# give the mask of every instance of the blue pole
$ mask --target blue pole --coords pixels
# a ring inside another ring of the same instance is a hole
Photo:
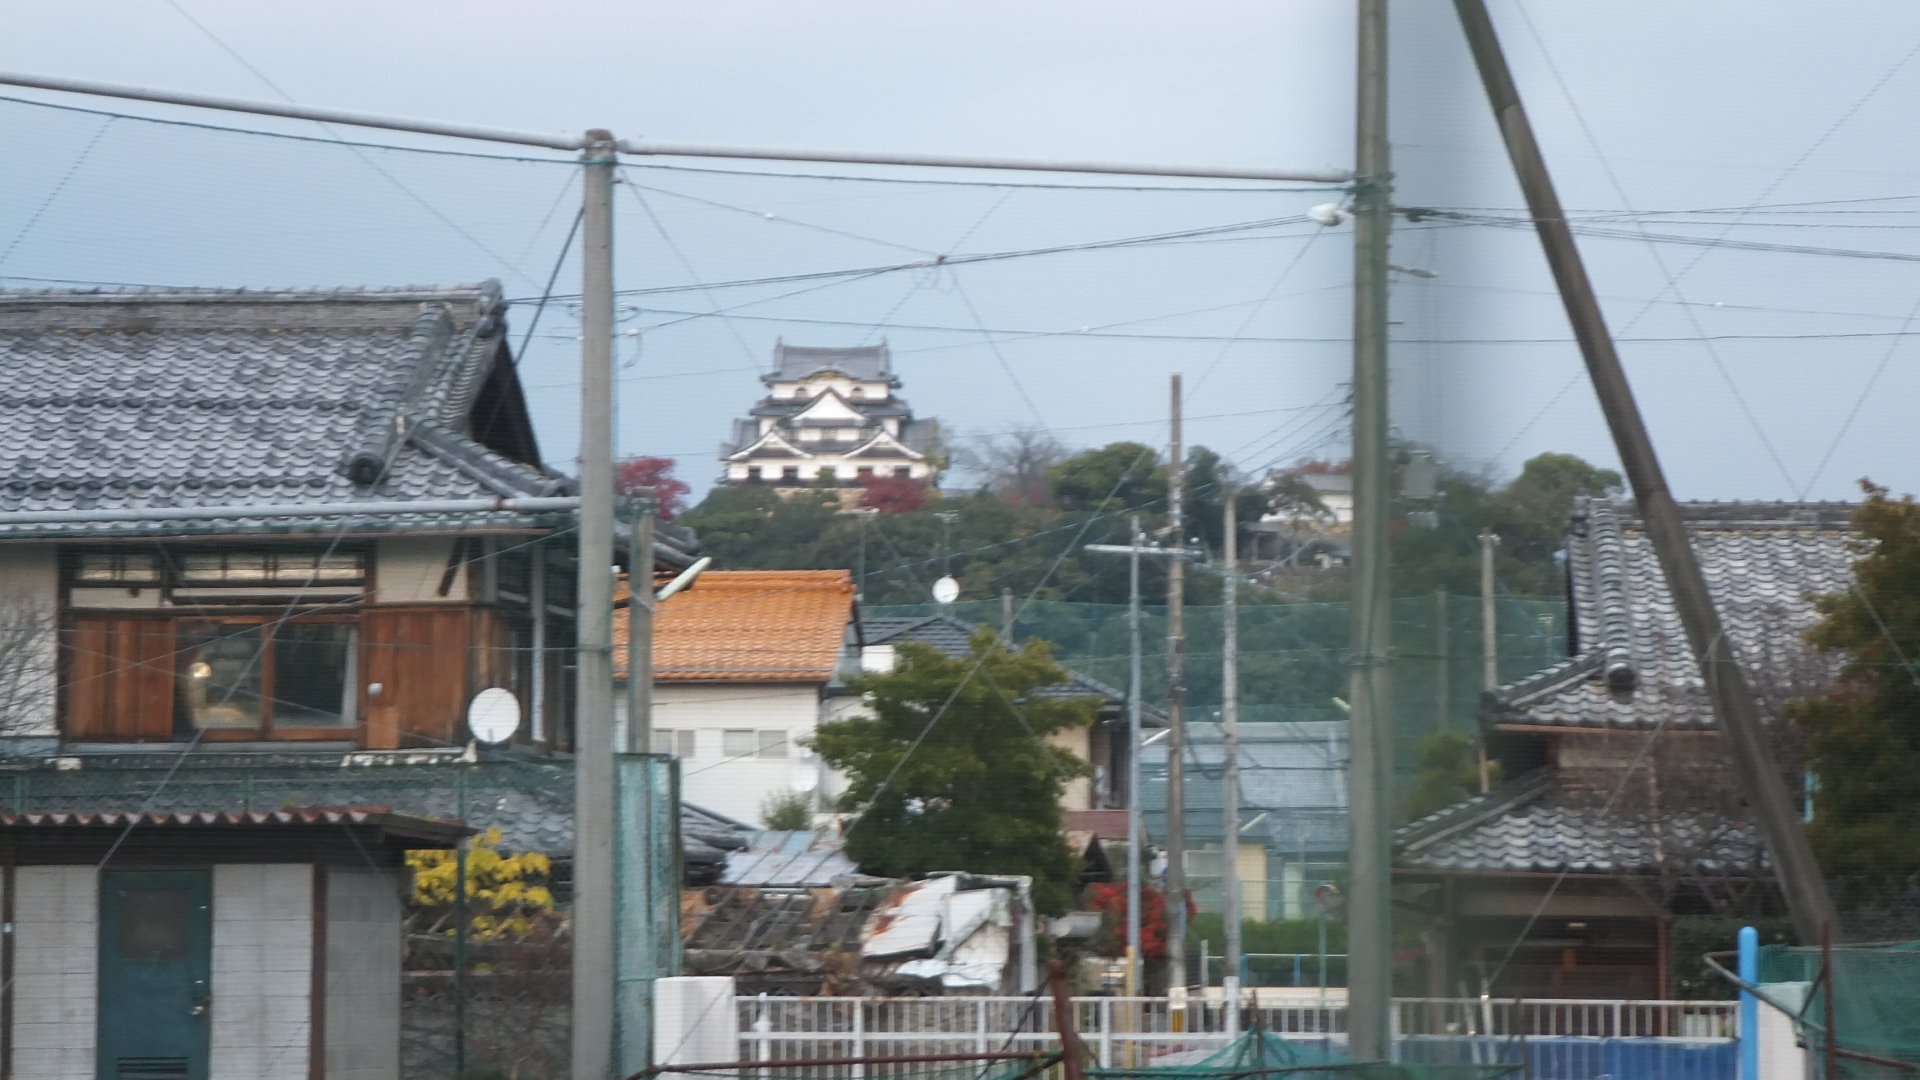
[[[1740,993],[1739,1030],[1739,1080],[1759,1080],[1758,1000],[1752,992],[1743,988]],[[1738,974],[1743,983],[1751,985],[1758,983],[1758,935],[1756,929],[1750,926],[1741,928],[1738,935]]]

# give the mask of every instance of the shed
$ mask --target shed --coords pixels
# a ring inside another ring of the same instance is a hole
[[[267,812],[32,813],[0,816],[0,906],[11,931],[0,948],[0,1075],[41,1080],[398,1080],[403,895],[406,850],[452,848],[469,830],[461,824],[395,814],[383,807],[281,809]]]

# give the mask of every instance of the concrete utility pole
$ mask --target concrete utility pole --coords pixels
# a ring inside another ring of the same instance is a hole
[[[1142,750],[1142,622],[1140,576],[1140,554],[1145,541],[1137,514],[1132,517],[1129,568],[1130,675],[1128,705],[1129,742],[1128,747],[1128,867],[1127,996],[1137,996],[1140,991],[1139,966],[1142,962],[1142,861],[1143,823],[1140,758]]]
[[[586,133],[583,163],[582,401],[577,602],[578,651],[574,747],[576,794],[574,852],[573,959],[572,1080],[606,1080],[611,1075],[614,1036],[615,870],[615,792],[612,690],[613,483],[612,478],[613,186],[616,158],[612,134],[597,128]]]
[[[1222,484],[1224,527],[1222,723],[1224,749],[1223,780],[1223,920],[1225,924],[1225,945],[1223,991],[1226,1007],[1226,1028],[1229,1039],[1239,1035],[1240,977],[1242,961],[1240,884],[1238,862],[1240,819],[1238,712],[1238,610],[1237,521],[1233,486],[1229,481]]]
[[[1499,685],[1498,660],[1497,613],[1495,601],[1495,551],[1500,538],[1488,529],[1483,529],[1479,536],[1481,620],[1482,624],[1483,688],[1490,690]],[[1479,788],[1482,793],[1489,791],[1491,786],[1490,766],[1482,737],[1478,751]]]
[[[1718,727],[1726,736],[1735,767],[1780,880],[1801,941],[1815,941],[1834,919],[1834,907],[1783,780],[1765,745],[1756,699],[1725,635],[1686,528],[1644,424],[1483,0],[1454,0],[1456,8],[1556,283],[1691,649],[1700,666]]]
[[[1449,607],[1448,596],[1444,588],[1435,589],[1435,649],[1436,671],[1435,688],[1437,730],[1446,731],[1450,726],[1450,660]]]
[[[1184,859],[1184,560],[1175,557],[1169,565],[1168,596],[1169,698],[1168,720],[1167,827],[1168,875],[1166,893],[1172,1021],[1175,1031],[1185,1030],[1185,994],[1187,983],[1185,959],[1187,886]],[[1169,482],[1169,507],[1173,547],[1184,548],[1184,459],[1182,443],[1182,376],[1176,372],[1171,378],[1171,413]]]
[[[1391,844],[1393,763],[1387,522],[1389,486],[1387,319],[1391,177],[1387,125],[1387,0],[1358,0],[1357,90],[1354,287],[1352,466],[1354,494],[1352,545],[1349,825],[1349,1054],[1358,1063],[1391,1060]]]
[[[1148,546],[1137,515],[1132,518],[1132,537],[1130,546],[1090,544],[1083,547],[1084,552],[1104,554],[1124,554],[1129,556],[1130,583],[1129,606],[1130,651],[1128,791],[1129,827],[1128,860],[1128,997],[1138,991],[1138,967],[1143,960],[1141,948],[1142,857],[1141,846],[1143,833],[1140,755],[1143,746],[1141,724],[1142,666],[1142,625],[1140,575],[1141,556],[1164,556],[1179,560],[1189,553],[1182,547],[1165,548]]]
[[[652,753],[651,714],[653,679],[652,651],[655,608],[652,569],[652,553],[654,545],[655,519],[651,504],[640,504],[633,513],[631,525],[632,548],[628,583],[629,638],[627,652],[627,726],[624,752]]]

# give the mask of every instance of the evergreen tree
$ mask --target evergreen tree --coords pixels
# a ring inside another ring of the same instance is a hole
[[[909,877],[944,870],[1032,876],[1036,908],[1049,914],[1067,910],[1076,884],[1077,862],[1062,833],[1061,796],[1069,780],[1090,774],[1085,761],[1049,740],[1091,723],[1099,704],[1092,698],[1036,697],[1032,691],[1068,680],[1043,643],[1031,641],[1017,651],[1004,647],[989,629],[973,636],[970,657],[956,658],[918,643],[902,643],[894,671],[861,676],[850,685],[868,698],[870,713],[822,724],[811,741],[823,762],[849,776],[841,808],[859,814],[846,834],[846,852],[869,874]]]
[[[1854,589],[1815,599],[1822,618],[1807,637],[1816,648],[1845,658],[1832,692],[1789,704],[1785,714],[1807,732],[1805,760],[1817,779],[1810,839],[1824,870],[1841,884],[1844,897],[1857,903],[1888,899],[1920,878],[1920,802],[1911,795],[1920,769],[1920,609],[1920,507],[1911,496],[1890,499],[1887,489],[1862,481],[1868,498],[1852,516],[1859,535]]]

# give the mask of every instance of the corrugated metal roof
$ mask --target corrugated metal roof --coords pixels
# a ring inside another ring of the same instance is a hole
[[[743,849],[729,852],[719,884],[726,885],[830,887],[835,879],[858,875],[858,866],[842,852],[838,836],[824,831],[765,831],[751,833]]]

